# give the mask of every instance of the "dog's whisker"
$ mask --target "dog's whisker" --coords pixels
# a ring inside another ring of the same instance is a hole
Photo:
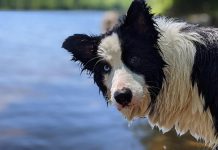
[[[94,71],[97,64],[104,60],[103,58],[99,60],[98,60],[94,66],[92,71]]]
[[[90,60],[85,64],[84,63],[84,68],[90,63],[96,59],[102,58],[99,56],[97,56],[95,57]]]

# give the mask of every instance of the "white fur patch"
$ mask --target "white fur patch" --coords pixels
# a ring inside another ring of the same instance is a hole
[[[181,28],[185,27],[186,24],[184,23],[173,22],[172,20],[168,20],[164,18],[159,18],[156,20],[161,36],[158,43],[161,50],[164,60],[168,65],[164,70],[165,75],[166,79],[161,90],[157,99],[157,103],[153,114],[148,116],[150,123],[157,126],[161,129],[167,131],[174,127],[179,135],[181,135],[189,131],[193,136],[197,138],[201,137],[208,145],[213,146],[217,141],[215,137],[212,118],[209,110],[205,111],[203,109],[204,103],[204,99],[198,95],[198,91],[196,86],[192,86],[190,78],[192,69],[194,62],[194,58],[196,51],[193,41],[197,41],[204,44],[202,40],[200,35],[194,32],[186,33],[179,32]]]

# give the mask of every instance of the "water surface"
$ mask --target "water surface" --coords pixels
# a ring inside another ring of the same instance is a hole
[[[80,68],[74,63],[70,62],[71,57],[69,53],[61,49],[62,42],[66,37],[75,33],[81,33],[96,34],[100,33],[101,23],[103,12],[89,11],[47,11],[26,12],[18,11],[1,11],[0,14],[0,113],[0,149],[5,150],[95,150],[151,150],[166,149],[170,150],[203,149],[202,145],[195,142],[188,136],[178,138],[173,131],[164,135],[156,130],[152,130],[148,125],[146,119],[134,122],[132,126],[128,128],[128,123],[116,110],[111,107],[107,108],[106,104],[92,80],[84,74],[80,76]]]

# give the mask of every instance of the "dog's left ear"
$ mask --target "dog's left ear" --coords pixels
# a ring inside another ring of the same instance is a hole
[[[148,6],[147,5],[144,0],[134,0],[130,6],[130,7],[128,10],[125,22],[124,21],[123,27],[128,30],[132,31],[133,34],[144,35],[144,34],[148,35],[150,32],[150,35],[154,35],[155,34],[151,32],[156,32],[154,20],[153,22],[153,15],[150,11],[150,7]]]
[[[81,69],[85,70],[85,69],[90,71],[92,72],[97,57],[97,53],[98,45],[100,41],[100,37],[96,36],[94,37],[83,34],[75,34],[75,35],[68,37],[64,42],[62,46],[62,47],[68,51],[73,54],[73,59],[71,60],[78,61],[82,64],[83,68]]]

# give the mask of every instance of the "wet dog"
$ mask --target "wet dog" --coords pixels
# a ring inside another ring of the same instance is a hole
[[[214,147],[218,144],[218,47],[218,29],[203,27],[173,20],[168,18],[154,16],[150,13],[150,9],[143,0],[135,0],[132,3],[125,17],[110,31],[104,34],[97,36],[91,36],[83,34],[76,34],[67,38],[63,43],[63,47],[73,54],[73,60],[81,63],[82,70],[85,70],[92,74],[95,82],[98,86],[103,94],[107,102],[112,104],[129,120],[142,117],[147,117],[151,125],[159,127],[164,133],[175,127],[177,133],[181,135],[189,131],[195,138],[204,140],[209,146]]]

